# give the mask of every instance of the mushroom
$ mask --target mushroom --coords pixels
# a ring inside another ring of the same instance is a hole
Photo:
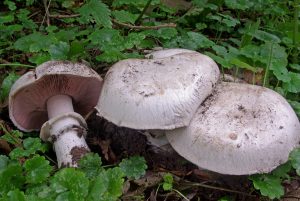
[[[244,175],[258,173],[265,173],[269,172],[281,164],[285,163],[288,159],[289,154],[292,149],[299,145],[300,137],[300,126],[299,121],[294,111],[285,99],[280,95],[272,90],[259,86],[237,83],[223,82],[217,86],[214,92],[198,109],[189,126],[168,131],[166,133],[167,138],[174,149],[183,157],[202,168],[223,174],[236,175]]]
[[[131,59],[123,60],[113,65],[107,73],[105,77],[104,82],[99,101],[96,107],[99,116],[103,117],[117,125],[137,129],[172,129],[188,125],[194,113],[200,104],[212,91],[219,78],[219,69],[215,62],[209,57],[194,51],[181,49],[163,50],[152,53],[148,56],[154,59]]]
[[[87,126],[85,120],[82,116],[86,115],[93,109],[97,102],[101,90],[102,80],[98,74],[86,65],[82,63],[75,63],[64,61],[49,61],[39,66],[33,71],[29,71],[17,80],[12,87],[9,96],[9,115],[13,123],[20,129],[24,131],[35,131],[41,128],[40,137],[45,141],[49,141],[53,143],[57,158],[59,167],[64,166],[77,166],[77,161],[86,153],[90,151],[85,141],[86,130]]]

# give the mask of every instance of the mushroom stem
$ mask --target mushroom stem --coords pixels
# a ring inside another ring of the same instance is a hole
[[[77,167],[79,159],[88,152],[90,151],[85,140],[86,129],[81,126],[81,122],[76,117],[72,115],[74,111],[71,97],[67,95],[56,95],[48,99],[47,104],[48,118],[51,120],[55,120],[51,124],[50,131],[51,139],[54,145],[54,149],[56,153],[58,163],[58,167],[66,166],[71,167]],[[64,115],[68,113],[70,115]]]

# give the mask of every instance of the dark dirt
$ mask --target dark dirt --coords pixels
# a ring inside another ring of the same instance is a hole
[[[78,162],[83,156],[89,152],[89,150],[88,150],[84,147],[73,147],[71,151],[70,152],[71,156],[72,154],[72,162],[73,164],[78,163]]]
[[[164,200],[169,201],[184,200],[175,193],[165,192],[159,189],[158,193],[154,193],[162,181],[162,175],[157,180],[157,174],[163,174],[163,172],[169,172],[175,175],[175,188],[188,196],[191,201],[201,199],[201,201],[210,201],[217,200],[226,195],[232,196],[236,200],[254,201],[259,199],[258,195],[249,193],[252,189],[250,181],[244,176],[231,176],[221,175],[207,171],[198,168],[181,157],[177,154],[160,150],[160,151],[147,144],[147,138],[141,133],[144,131],[139,131],[127,128],[118,127],[102,118],[96,116],[96,114],[92,114],[87,121],[89,130],[87,137],[87,142],[92,151],[98,153],[102,158],[103,164],[114,164],[120,162],[123,158],[135,155],[144,156],[147,162],[148,168],[147,175],[142,179],[149,181],[156,181],[149,187],[147,182],[140,184],[136,184],[134,180],[129,182],[129,189],[124,193],[123,200],[137,200],[132,197],[139,195],[144,198],[139,200],[150,200],[157,201]],[[209,185],[204,188],[201,184]],[[225,188],[222,190],[217,188]]]

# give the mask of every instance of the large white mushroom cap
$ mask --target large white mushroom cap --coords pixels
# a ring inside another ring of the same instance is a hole
[[[108,72],[105,78],[99,101],[96,107],[99,115],[119,126],[121,126],[138,129],[172,129],[188,125],[193,115],[202,101],[211,93],[219,77],[219,70],[215,62],[207,56],[193,51],[187,50],[177,51],[170,54],[170,50],[161,50],[159,53],[159,58],[153,55],[153,59],[129,59],[121,61],[113,65]],[[163,56],[164,51],[168,54]]]
[[[223,82],[216,87],[216,91],[199,107],[189,126],[166,132],[167,137],[172,146],[177,152],[188,160],[202,168],[224,174],[239,175],[269,172],[281,164],[287,162],[290,151],[294,148],[299,145],[300,137],[300,126],[298,118],[291,107],[283,97],[277,93],[269,89],[263,87],[245,84],[229,83]]]

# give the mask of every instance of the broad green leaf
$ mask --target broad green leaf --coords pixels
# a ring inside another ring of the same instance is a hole
[[[2,24],[9,23],[14,21],[14,15],[13,14],[9,14],[7,15],[1,15],[0,18],[0,26]]]
[[[29,60],[30,62],[35,64],[38,65],[39,65],[47,61],[51,60],[51,58],[50,54],[45,52],[41,52],[41,53],[36,54],[29,58]]]
[[[88,38],[91,42],[93,45],[97,45],[98,47],[99,48],[104,51],[120,51],[124,50],[123,44],[124,42],[124,38],[120,35],[120,31],[114,29],[110,29],[104,28],[103,29],[93,32]]]
[[[90,186],[89,195],[87,200],[90,201],[116,201],[122,194],[122,189],[124,181],[123,177],[123,173],[120,168],[115,168],[109,169],[106,171],[102,171],[91,184]]]
[[[2,196],[9,192],[10,191],[16,189],[20,189],[23,185],[25,181],[25,179],[23,175],[22,167],[21,166],[18,162],[14,162],[12,161],[4,168],[0,170],[0,197],[2,194]]]
[[[0,102],[1,102],[5,101],[8,97],[11,87],[15,81],[19,78],[19,75],[17,75],[13,72],[12,72],[8,74],[4,79],[0,88]]]
[[[296,171],[299,176],[300,174],[300,148],[296,148],[298,149],[295,149],[290,153],[289,158],[293,167]],[[300,108],[300,103],[299,106]]]
[[[291,177],[287,174],[291,171],[292,168],[292,166],[289,160],[287,163],[286,161],[286,163],[279,166],[274,170],[272,171],[272,175],[274,175],[280,178],[284,179],[288,179]]]
[[[38,32],[28,35],[27,35],[18,39],[14,44],[15,49],[20,50],[26,52],[38,52],[42,50],[44,51],[48,50],[49,46],[54,42],[57,40],[51,36],[42,35],[42,34]]]
[[[246,0],[225,0],[225,2],[226,6],[227,6],[232,9],[236,9],[243,10],[249,9],[254,3],[250,1]]]
[[[137,179],[144,175],[147,168],[146,162],[144,158],[142,157],[137,156],[133,156],[128,159],[123,159],[121,163],[119,165],[121,169],[128,178],[132,178]]]
[[[260,190],[261,194],[270,198],[270,199],[279,198],[284,195],[284,189],[282,185],[281,184],[281,180],[279,177],[269,174],[264,174],[260,175],[253,175],[249,177],[253,182],[254,187],[258,190]]]
[[[110,50],[112,51],[106,51],[100,55],[96,57],[97,62],[98,61],[110,63],[116,62],[120,60],[124,59],[127,57],[124,54],[119,51],[115,50]]]
[[[281,42],[280,38],[275,35],[264,31],[258,30],[256,30],[254,34],[252,35],[256,38],[265,42],[279,43]]]
[[[4,155],[0,155],[0,171],[6,168],[9,162],[9,158],[8,157]]]
[[[25,164],[24,162],[24,166],[26,173],[26,182],[28,183],[35,184],[43,182],[49,177],[51,170],[52,172],[52,168],[49,164],[49,161],[44,158],[46,157],[36,155],[31,159],[26,160]]]
[[[297,73],[289,72],[290,80],[287,82],[283,83],[283,87],[289,92],[294,93],[299,93],[300,91],[300,73]]]
[[[286,82],[290,81],[290,77],[288,73],[287,66],[288,62],[287,57],[288,56],[286,52],[285,53],[285,48],[275,43],[267,43],[260,46],[261,48],[260,54],[261,58],[260,61],[264,63],[268,66],[269,64],[270,70],[272,70],[274,74],[277,78],[279,80]]]
[[[61,41],[57,44],[54,44],[50,45],[49,50],[50,55],[52,60],[64,60],[68,59],[68,54],[70,50],[70,45],[68,43]]]
[[[7,5],[9,9],[13,11],[14,10],[16,10],[17,6],[16,8],[15,2],[8,0],[4,0],[3,4],[4,2],[4,5]]]
[[[24,192],[23,192],[18,189],[16,189],[7,193],[7,199],[5,200],[10,201],[25,201],[25,197]]]
[[[300,102],[289,100],[288,101],[295,111],[298,116],[299,118],[300,116]]]
[[[59,171],[54,175],[50,181],[50,185],[53,190],[57,193],[58,193],[58,198],[57,196],[56,200],[80,201],[84,201],[86,196],[88,195],[88,191],[89,181],[85,174],[77,169],[71,168],[64,168]]]
[[[16,148],[10,152],[9,156],[13,159],[17,159],[23,157],[28,157],[38,152],[42,152],[43,153],[46,151],[47,147],[47,145],[46,144],[42,144],[40,138],[33,138],[29,137],[23,140],[23,148],[19,147]]]
[[[98,154],[94,153],[89,153],[80,159],[79,164],[79,168],[85,173],[87,177],[91,179],[91,178],[95,178],[103,169],[101,166],[102,162],[101,159]]]
[[[136,33],[132,32],[134,33],[130,33],[125,39],[124,47],[127,49],[130,49],[136,46],[139,46],[141,42],[145,39],[146,36],[142,33]]]
[[[241,48],[240,53],[248,58],[252,59],[254,62],[259,61],[261,60],[260,51],[261,51],[261,47],[260,46],[249,44],[251,45],[247,45]]]
[[[111,12],[106,4],[105,4],[100,0],[87,0],[85,4],[78,10],[82,17],[89,20],[90,21],[95,22],[99,25],[102,25],[103,27],[110,28],[112,27],[112,23],[110,18]]]
[[[300,71],[300,64],[289,64],[290,67],[295,70]]]
[[[263,69],[256,68],[244,62],[237,58],[232,58],[231,60],[230,58],[230,63],[234,65],[239,68],[243,68],[249,70],[253,72],[258,72],[262,70]]]
[[[116,10],[112,12],[112,14],[115,18],[117,21],[125,23],[129,23],[134,24],[139,15],[137,14],[133,14],[127,11],[123,10]]]
[[[6,141],[11,144],[15,145],[19,145],[17,144],[21,143],[21,139],[20,139],[23,135],[23,133],[18,130],[12,130],[8,133],[6,133],[0,137],[2,139]]]

